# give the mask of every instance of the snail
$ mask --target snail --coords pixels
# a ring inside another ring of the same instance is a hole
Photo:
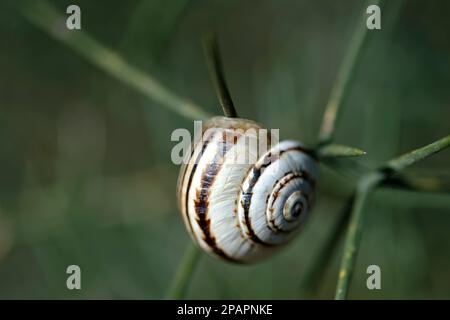
[[[233,262],[248,263],[260,260],[271,255],[295,236],[303,225],[313,205],[315,182],[317,178],[317,161],[313,151],[296,141],[286,140],[270,146],[256,161],[236,162],[236,155],[256,155],[263,126],[253,121],[239,118],[223,117],[213,117],[203,126],[203,139],[193,146],[189,160],[182,166],[178,181],[178,203],[187,229],[195,242],[209,254]]]
[[[238,117],[226,84],[219,55],[218,45],[214,37],[207,37],[204,43],[209,67],[219,100],[225,115],[211,118],[202,128],[202,139],[194,142],[188,157],[181,168],[177,184],[178,204],[187,229],[194,241],[209,254],[232,262],[243,263],[255,262],[270,256],[295,237],[301,229],[314,203],[315,182],[317,178],[317,159],[313,151],[300,142],[288,140],[277,143],[262,125],[254,121]]]

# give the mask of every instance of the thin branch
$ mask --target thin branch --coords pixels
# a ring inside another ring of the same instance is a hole
[[[338,245],[343,234],[350,217],[351,210],[354,200],[354,195],[351,195],[341,210],[337,220],[328,234],[328,236],[317,251],[318,253],[303,276],[300,287],[300,296],[305,299],[312,298],[316,294],[320,281],[324,277],[325,273],[331,262],[335,249]]]
[[[365,216],[364,210],[369,194],[381,183],[395,174],[400,172],[409,166],[430,156],[450,146],[450,135],[423,147],[412,151],[389,161],[386,165],[375,171],[369,173],[361,178],[357,186],[355,203],[352,212],[344,246],[344,253],[341,262],[336,292],[335,299],[346,299],[349,291],[350,281],[354,271],[356,261],[357,253],[360,247],[362,230]]]
[[[187,289],[197,265],[200,259],[201,253],[200,249],[193,244],[194,243],[189,243],[184,252],[185,252],[181,262],[180,262],[177,270],[172,282],[166,295],[166,299],[181,299],[185,296]]]
[[[356,157],[361,156],[366,154],[366,152],[360,149],[344,145],[334,144],[328,144],[318,149],[318,155],[319,159],[341,158],[342,157]]]
[[[349,85],[355,73],[356,67],[363,51],[363,47],[367,41],[368,30],[366,24],[367,15],[364,9],[357,23],[356,28],[351,38],[348,50],[345,55],[344,59],[335,81],[333,87],[329,100],[325,108],[323,119],[319,133],[319,145],[330,143],[334,136],[337,119],[342,108],[342,105],[349,91]],[[370,4],[383,5],[381,0],[370,1]],[[362,8],[366,9],[367,5]]]
[[[381,173],[375,172],[377,173],[372,173],[363,178],[358,185],[356,192],[355,201],[351,213],[350,223],[349,223],[346,237],[343,256],[341,262],[335,299],[346,299],[348,293],[351,277],[353,273],[357,255],[361,240],[363,221],[365,217],[364,210],[369,194],[382,178]]]
[[[208,67],[213,84],[219,101],[225,115],[225,116],[233,118],[237,117],[237,113],[234,106],[226,81],[221,60],[218,42],[216,36],[212,34],[206,34],[203,38],[203,45]]]
[[[203,38],[204,49],[212,79],[221,105],[223,109],[225,116],[230,117],[237,117],[235,109],[228,90],[222,68],[217,41],[214,35],[208,35]],[[168,292],[167,298],[178,299],[184,297],[186,290],[201,256],[200,251],[195,245],[190,244],[188,248],[185,250],[184,257],[180,263],[178,269]]]
[[[79,30],[68,30],[65,24],[65,18],[61,15],[46,1],[39,1],[37,2],[26,2],[22,8],[24,16],[32,23],[47,33],[66,45],[71,48],[90,62],[110,75],[128,85],[153,100],[183,116],[192,119],[205,119],[210,116],[198,106],[187,99],[181,97],[171,91],[151,76],[131,65],[126,61],[117,53],[101,44],[91,37],[85,31]]]
[[[398,172],[425,158],[442,150],[446,148],[450,145],[450,135],[449,135],[441,139],[426,146],[405,154],[399,157],[389,161],[383,170],[391,171],[394,173]]]

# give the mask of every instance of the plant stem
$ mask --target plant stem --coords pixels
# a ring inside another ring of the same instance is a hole
[[[228,90],[223,72],[217,41],[214,35],[210,34],[205,36],[203,39],[204,48],[210,72],[219,100],[224,112],[225,116],[230,117],[237,117],[237,115],[232,100]],[[172,284],[167,295],[168,298],[177,299],[184,297],[187,287],[200,258],[200,250],[195,245],[191,244],[185,251],[184,257],[180,263]]]
[[[344,59],[333,86],[329,100],[326,106],[319,134],[319,145],[330,143],[334,136],[337,118],[342,109],[342,105],[348,93],[349,85],[355,73],[356,67],[367,39],[368,31],[366,24],[367,15],[365,9],[361,14],[354,32],[350,41],[349,47],[345,55]],[[382,2],[381,0],[370,1],[370,4],[375,4],[381,6]],[[366,8],[367,4],[363,7]]]
[[[387,164],[383,169],[388,170],[394,172],[398,172],[415,163],[423,159],[444,149],[450,145],[450,135],[445,137],[430,144],[426,146],[405,154],[397,158],[390,160]]]
[[[334,145],[330,145],[334,137],[337,118],[342,109],[343,102],[348,92],[349,85],[353,76],[364,45],[368,34],[365,21],[367,17],[364,10],[359,18],[348,48],[334,84],[330,97],[325,109],[319,133],[319,142],[317,148],[317,153],[322,160],[332,160],[338,157],[357,156],[365,154],[362,150],[345,146]],[[322,250],[312,268],[307,274],[306,279],[303,284],[303,288],[309,288],[310,292],[315,289],[310,288],[316,282],[318,277],[323,274],[332,251],[336,246],[340,235],[347,219],[341,218],[332,235],[324,245]],[[351,197],[347,202],[346,210],[349,214],[353,202],[361,196],[356,195]],[[381,0],[373,2],[373,4],[381,5]]]
[[[360,246],[362,230],[365,216],[363,211],[369,195],[375,188],[385,180],[409,166],[430,156],[450,146],[450,135],[423,147],[412,151],[394,159],[388,161],[386,165],[375,171],[369,173],[361,178],[357,186],[355,202],[353,207],[349,225],[344,246],[344,253],[341,262],[335,298],[338,299],[347,299],[351,278],[353,274],[355,266],[357,254]]]
[[[335,299],[346,299],[348,293],[351,277],[352,276],[361,239],[364,214],[363,210],[367,201],[369,194],[380,180],[383,177],[377,172],[368,175],[361,179],[356,190],[355,201],[351,212],[350,223],[349,222],[344,248],[344,253],[341,262]]]
[[[346,202],[340,213],[338,218],[328,235],[328,236],[317,251],[319,252],[312,262],[303,276],[300,288],[300,296],[306,299],[314,297],[320,283],[323,278],[333,256],[334,249],[336,248],[344,231],[350,216],[352,206],[354,199],[354,195],[352,195]]]
[[[27,1],[23,8],[23,14],[29,21],[72,49],[96,66],[115,78],[119,80],[153,100],[183,116],[192,119],[205,119],[210,116],[198,106],[190,101],[177,95],[161,84],[156,79],[135,67],[127,63],[119,54],[104,46],[88,35],[85,31],[77,30],[68,30],[65,25],[65,18],[61,15],[47,1],[31,2]]]
[[[366,154],[366,152],[360,149],[344,145],[334,144],[328,144],[318,149],[318,155],[319,159],[341,158],[342,157],[354,157],[361,156]]]
[[[169,288],[166,295],[166,299],[181,299],[185,296],[187,289],[197,265],[201,255],[201,250],[192,243],[190,243],[184,252],[185,252],[181,262],[180,262],[172,283]]]
[[[208,34],[203,37],[203,43],[205,55],[207,62],[208,67],[213,84],[219,101],[225,115],[225,116],[233,118],[237,117],[237,113],[234,106],[226,81],[221,60],[219,48],[217,39],[214,34]]]

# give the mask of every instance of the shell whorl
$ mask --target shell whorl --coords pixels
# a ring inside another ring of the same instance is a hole
[[[268,256],[293,238],[302,225],[310,210],[314,199],[314,188],[317,175],[317,166],[313,154],[298,141],[283,141],[271,147],[258,158],[255,157],[259,140],[258,132],[263,127],[251,120],[216,117],[205,123],[203,139],[193,147],[189,162],[184,165],[180,173],[178,184],[178,196],[180,209],[187,228],[193,239],[207,252],[230,261],[239,262],[253,262]],[[249,161],[239,162],[235,157],[246,153],[249,158],[255,158],[254,162]]]

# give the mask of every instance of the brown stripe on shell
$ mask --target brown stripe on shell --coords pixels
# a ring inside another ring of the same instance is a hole
[[[286,177],[290,175],[291,176],[281,183],[277,189],[277,190],[272,191],[274,192],[274,196],[270,205],[269,210],[271,213],[271,218],[268,223],[267,226],[270,230],[277,232],[284,233],[289,233],[292,231],[290,230],[286,230],[282,229],[277,225],[275,223],[276,217],[273,217],[273,214],[274,210],[273,206],[276,200],[279,196],[283,187],[291,181],[296,178],[302,178],[302,180],[305,176],[304,174],[305,172],[303,170],[299,172],[295,171],[290,171],[286,173],[284,177]],[[277,181],[272,187],[273,190],[279,181]],[[304,194],[305,199],[308,201],[307,197],[308,196]],[[308,181],[307,179],[304,180]]]
[[[238,190],[235,201],[233,210],[234,216],[236,220],[236,224],[235,226],[238,231],[239,231],[240,236],[243,241],[242,241],[239,246],[239,250],[244,244],[244,242],[250,246],[252,249],[255,245],[255,243],[251,241],[248,241],[248,238],[245,233],[240,224],[239,219],[238,211],[239,201],[239,196],[242,190],[241,186]]]
[[[289,151],[296,151],[304,153],[310,156],[314,159],[316,159],[315,153],[311,150],[300,146],[297,146],[282,150],[277,154],[273,155],[271,151],[264,157],[261,165],[259,166],[256,165],[251,169],[252,173],[252,178],[246,191],[242,190],[242,196],[241,204],[244,210],[244,222],[247,228],[247,236],[253,241],[264,246],[272,246],[276,245],[264,241],[258,237],[253,229],[249,213],[249,210],[251,202],[253,188],[264,170],[267,167],[272,163],[280,159],[283,154]],[[310,184],[314,189],[315,182],[308,173],[304,170],[304,177]]]
[[[230,150],[232,145],[235,144],[233,138],[231,141],[227,140],[227,135],[224,130],[222,133],[222,140],[223,146],[222,152],[217,153],[211,163],[206,168],[202,174],[200,188],[196,192],[196,197],[194,201],[194,205],[196,216],[196,220],[203,233],[203,239],[213,252],[223,258],[230,261],[236,262],[236,260],[228,255],[217,245],[215,237],[211,229],[211,221],[208,215],[208,211],[210,190],[223,165],[223,159],[228,151]]]
[[[292,147],[281,151],[278,156],[277,160],[285,153],[291,151],[297,151],[308,155],[314,159],[317,160],[317,158],[314,151],[303,147],[298,146],[296,147]],[[309,184],[313,187],[315,187],[315,181],[310,175],[307,171],[302,170],[302,174],[304,175],[304,179],[308,181]]]
[[[284,153],[284,152],[293,151],[298,151],[303,153],[306,154],[312,158],[317,161],[318,159],[315,151],[311,149],[305,147],[299,146],[295,146],[297,147],[292,147],[285,150],[280,151],[280,155]]]
[[[186,192],[183,192],[183,187],[185,183],[186,175],[187,173],[193,157],[197,148],[197,145],[193,145],[190,156],[187,163],[183,163],[180,169],[180,172],[178,177],[177,186],[177,197],[180,210],[183,210],[184,205],[185,201],[184,194],[185,196]]]
[[[287,177],[285,176],[291,175],[291,177],[282,183],[280,185],[277,190],[274,190],[274,197],[270,205],[272,207],[279,195],[283,187],[288,183],[295,178],[300,178],[306,181],[312,188],[314,185],[314,183],[310,176],[306,171],[302,170],[298,171],[291,171],[287,172],[284,176]],[[272,187],[273,190],[279,181],[277,181]]]
[[[275,224],[276,218],[277,217],[274,217],[270,219],[270,223],[273,225],[267,225],[269,229],[277,232],[284,233],[289,233],[293,230],[286,230],[282,229],[278,226]],[[306,205],[309,211],[310,208],[309,201],[309,195],[300,191],[301,195],[305,198],[306,201]],[[300,203],[302,210],[302,212],[304,208],[302,203],[301,205]],[[271,211],[273,214],[273,209],[271,206]]]
[[[247,236],[254,242],[260,244],[264,246],[270,246],[271,244],[265,242],[260,239],[253,230],[249,213],[249,209],[251,201],[252,195],[253,186],[255,185],[261,174],[263,169],[270,164],[264,164],[260,166],[260,167],[256,166],[252,168],[252,179],[249,184],[247,191],[242,191],[242,198],[240,203],[244,210],[244,222],[247,227]]]
[[[192,183],[193,177],[196,171],[199,161],[203,154],[210,141],[211,140],[207,139],[203,142],[201,150],[197,156],[196,160],[193,165],[191,172],[189,174],[189,180],[188,180],[185,192],[184,211],[186,218],[188,222],[189,229],[192,235],[194,235],[194,231],[190,220],[189,213],[189,198],[190,188]],[[185,174],[187,173],[186,171]],[[183,180],[184,182],[184,177]]]

